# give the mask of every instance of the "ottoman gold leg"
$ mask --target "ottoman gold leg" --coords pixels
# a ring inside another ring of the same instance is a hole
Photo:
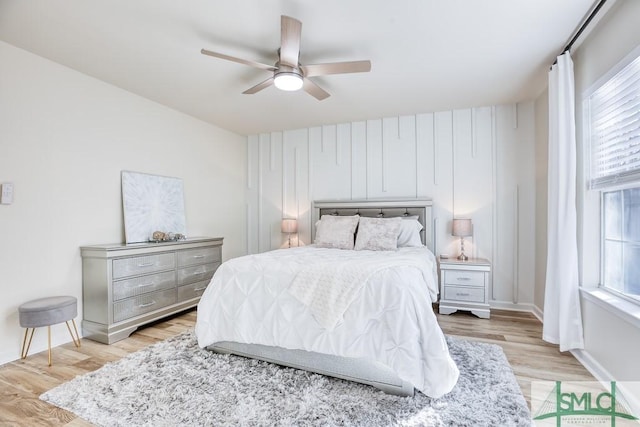
[[[35,328],[31,328],[26,328],[22,346],[21,355],[21,359],[25,359],[27,356],[35,330]],[[27,337],[28,333],[29,335],[28,344],[27,341]],[[29,334],[30,329],[31,329],[31,333]],[[26,344],[26,349],[25,347]]]
[[[51,358],[51,327],[49,326],[47,326],[48,330],[48,366],[50,366],[52,365]]]
[[[70,327],[68,321],[65,322],[66,324],[75,346],[79,348],[81,345],[80,339],[74,319],[70,320],[72,321],[74,328],[75,332],[75,336]]]

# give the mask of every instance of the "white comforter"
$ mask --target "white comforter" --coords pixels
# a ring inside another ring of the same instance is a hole
[[[232,259],[222,264],[213,277],[198,306],[196,333],[201,348],[223,340],[304,350],[347,357],[364,358],[377,361],[390,367],[403,379],[428,396],[439,397],[450,391],[457,381],[459,372],[449,354],[447,345],[432,309],[431,302],[436,300],[438,291],[434,255],[426,248],[403,248],[395,252],[351,251],[306,246],[298,248],[279,250]],[[405,259],[415,257],[415,265],[408,265],[405,261],[396,267],[378,268],[359,290],[342,315],[342,320],[332,329],[325,328],[317,320],[310,307],[302,303],[288,291],[297,275],[314,263],[341,263],[349,259],[363,259],[386,264],[396,254]]]

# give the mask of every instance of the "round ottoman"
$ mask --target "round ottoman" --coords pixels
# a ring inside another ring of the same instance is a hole
[[[20,357],[24,360],[27,356],[36,327],[48,326],[48,363],[51,367],[51,333],[50,326],[59,323],[65,322],[75,346],[80,348],[80,340],[74,318],[77,316],[77,299],[72,296],[56,296],[33,300],[20,305],[18,309],[20,326],[26,328]],[[68,321],[72,321],[75,334],[72,331]]]

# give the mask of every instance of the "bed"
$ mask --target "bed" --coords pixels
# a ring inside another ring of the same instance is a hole
[[[196,335],[200,346],[216,352],[240,355],[370,385],[392,394],[413,396],[414,388],[431,397],[437,398],[449,392],[456,383],[459,372],[449,354],[447,345],[432,308],[438,292],[435,258],[429,248],[433,244],[431,202],[427,200],[388,200],[384,201],[326,201],[312,203],[313,245],[273,251],[236,258],[225,262],[217,271],[199,303],[196,325]],[[341,224],[358,222],[354,249],[343,249],[324,245],[330,224]],[[399,226],[404,230],[417,221],[421,230],[413,239],[411,245],[393,250],[373,250],[388,243],[392,232],[397,240]],[[387,236],[375,235],[380,231],[388,230]]]

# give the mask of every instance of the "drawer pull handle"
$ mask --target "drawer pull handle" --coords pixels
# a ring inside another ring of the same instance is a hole
[[[470,296],[470,294],[468,293],[456,293],[456,296]]]
[[[137,266],[141,268],[146,267],[152,266],[155,264],[152,262],[148,263],[137,264],[139,265]]]
[[[153,282],[149,283],[140,284],[136,287],[140,288],[154,285],[156,283]]]
[[[195,290],[193,291],[196,292],[202,291],[206,289],[206,286],[198,288],[193,289]]]
[[[467,281],[472,280],[468,277],[458,277],[457,280],[460,281]]]
[[[198,259],[204,258],[206,256],[204,255],[194,255],[193,258]]]
[[[139,305],[138,307],[140,308],[144,308],[149,307],[157,303],[155,302],[157,301],[151,301],[151,302]]]

